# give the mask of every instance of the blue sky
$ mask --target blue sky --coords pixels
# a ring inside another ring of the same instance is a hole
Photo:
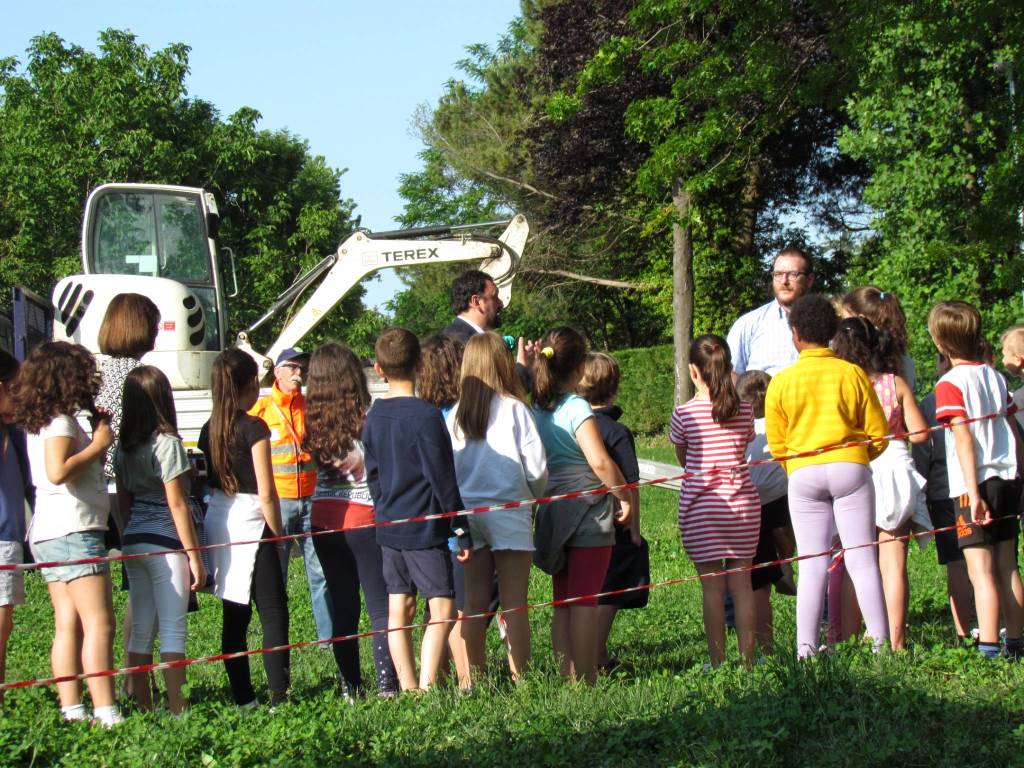
[[[0,32],[0,55],[23,58],[32,36],[53,30],[68,42],[95,49],[98,31],[110,27],[132,30],[139,40],[155,50],[177,41],[191,45],[189,95],[211,101],[225,116],[246,105],[262,112],[264,129],[284,128],[308,140],[314,153],[324,155],[330,166],[349,169],[342,179],[342,194],[355,200],[364,225],[377,231],[392,228],[402,206],[397,190],[399,173],[418,170],[421,144],[411,129],[411,119],[418,105],[435,103],[446,80],[456,75],[455,63],[465,55],[465,46],[480,42],[493,44],[519,13],[519,0],[377,0],[293,0],[289,3],[260,0],[214,0],[166,5],[147,2],[45,0],[5,4]],[[376,305],[390,297],[398,287],[398,279],[385,273],[385,278],[368,286],[367,304]]]

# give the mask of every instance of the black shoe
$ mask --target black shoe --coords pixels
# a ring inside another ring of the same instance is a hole
[[[608,659],[608,661],[599,665],[599,669],[603,672],[609,675],[614,674],[622,669],[622,662],[618,659],[613,657]]]

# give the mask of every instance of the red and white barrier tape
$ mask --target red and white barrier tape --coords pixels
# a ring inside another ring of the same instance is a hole
[[[685,471],[680,474],[609,487],[603,486],[593,489],[464,509],[456,511],[415,516],[396,520],[367,523],[344,530],[357,530],[431,521],[478,514],[530,505],[595,496],[647,486],[663,484],[696,476],[730,473],[745,468],[816,456],[841,449],[865,446],[895,440],[905,440],[912,436],[952,428],[947,423],[915,431],[896,432],[880,437],[847,442],[777,458],[755,460],[705,471]],[[203,545],[191,548],[169,549],[142,553],[101,556],[64,561],[54,561],[14,564],[0,564],[0,571],[24,571],[58,567],[130,560],[159,555],[218,549],[235,546],[292,541],[314,536],[336,533],[344,529],[327,530],[268,537],[263,539],[236,541]],[[963,425],[1011,415],[1015,411],[1011,409],[962,420]]]
[[[357,633],[320,640],[303,641],[270,647],[162,662],[47,678],[28,679],[0,684],[0,691],[46,686],[101,677],[112,677],[195,665],[201,663],[222,661],[276,652],[288,651],[384,635],[392,632],[423,628],[431,625],[452,624],[469,619],[485,619],[499,614],[533,610],[543,608],[569,606],[584,600],[610,597],[663,587],[682,584],[735,573],[751,572],[758,569],[834,555],[835,549],[831,548],[823,552],[794,556],[768,562],[669,579],[644,585],[613,590],[559,600],[549,600],[513,608],[482,612],[451,619],[442,619],[416,623],[405,626]],[[838,550],[842,553],[853,550],[910,540],[949,531],[955,531],[959,526],[955,524],[925,531],[913,532],[881,542],[877,540]],[[1019,519],[1020,514],[999,519]]]

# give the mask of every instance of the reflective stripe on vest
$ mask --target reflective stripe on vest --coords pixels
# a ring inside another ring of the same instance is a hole
[[[282,395],[275,384],[270,395],[260,399],[249,413],[262,418],[271,430],[271,459],[275,485],[279,496],[286,499],[303,498],[313,495],[316,484],[316,466],[309,454],[301,450],[301,435],[304,431],[304,424],[301,394],[296,394],[291,400],[298,400],[297,407],[290,407],[286,410],[277,401]],[[295,420],[294,426],[289,416]]]

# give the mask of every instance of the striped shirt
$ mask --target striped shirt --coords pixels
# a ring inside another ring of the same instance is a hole
[[[996,413],[1005,409],[1011,401],[1005,379],[990,366],[980,363],[962,363],[955,366],[940,379],[935,388],[936,417],[939,422],[946,423],[956,418],[970,418]],[[974,448],[976,481],[980,483],[995,476],[1011,481],[1017,474],[1015,440],[1008,418],[996,418],[971,423],[969,427]],[[950,498],[956,498],[968,492],[964,475],[956,453],[953,430],[945,430],[945,446]]]
[[[374,523],[373,502],[366,480],[364,452],[362,442],[354,439],[353,445],[347,455],[330,464],[318,464],[317,482],[312,501],[311,524],[315,529],[328,530],[347,530]]]
[[[793,343],[787,311],[774,299],[769,303],[747,313],[737,319],[728,333],[727,342],[732,356],[733,368],[737,375],[750,370],[761,370],[773,376],[778,372],[796,362],[798,353]]]
[[[681,487],[679,506],[679,524],[687,554],[695,562],[705,562],[728,558],[747,559],[753,557],[759,532],[761,502],[747,467],[741,466],[731,471],[709,472],[716,469],[733,468],[744,463],[747,444],[754,438],[754,420],[750,402],[741,402],[737,413],[724,424],[717,424],[712,417],[712,405],[709,400],[693,399],[674,409],[671,421],[670,442],[686,448],[685,469],[702,473],[685,479]]]
[[[150,440],[126,453],[119,444],[113,453],[116,476],[122,489],[132,495],[131,511],[123,536],[124,544],[146,543],[180,549],[181,542],[167,502],[165,485],[190,471],[190,465],[180,437],[171,434],[155,433]]]

